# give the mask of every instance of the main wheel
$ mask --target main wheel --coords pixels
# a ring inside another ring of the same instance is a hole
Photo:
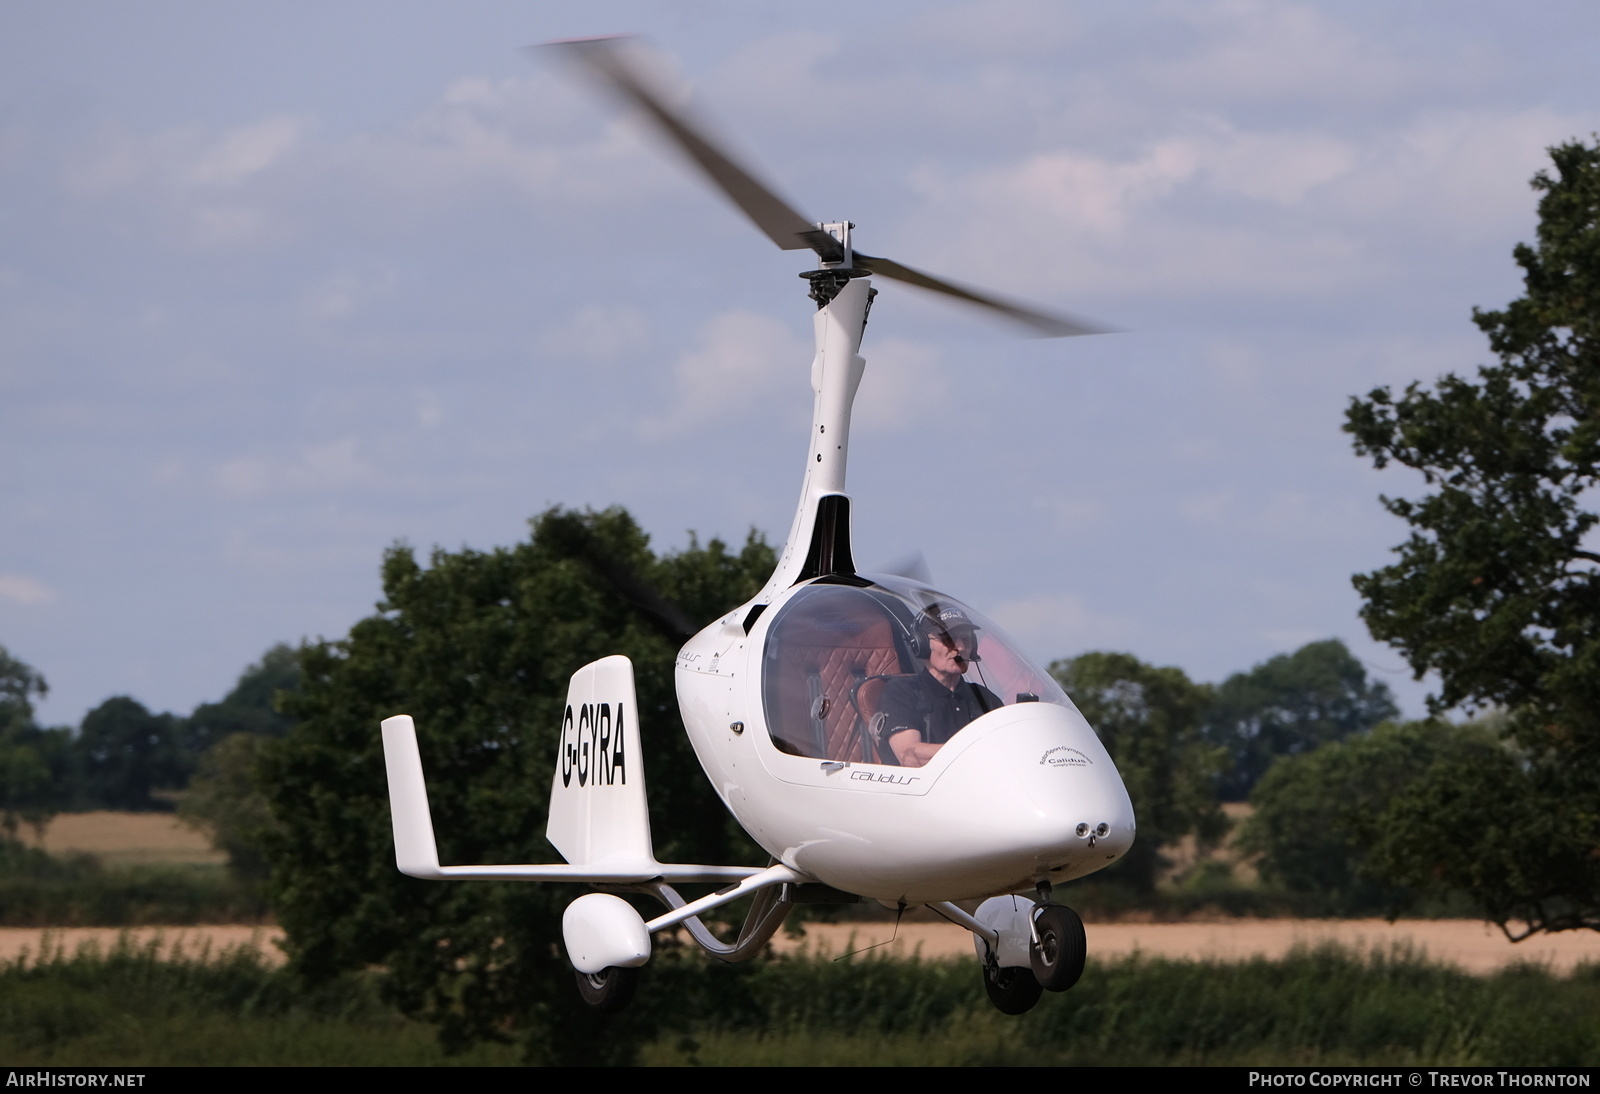
[[[1043,989],[1028,968],[985,965],[984,980],[988,995],[994,1006],[1003,1013],[1010,1015],[1019,1015],[1028,1011],[1040,1000]]]
[[[1084,969],[1087,950],[1085,930],[1080,917],[1070,908],[1059,905],[1046,905],[1038,913],[1034,923],[1039,942],[1031,947],[1031,964],[1035,979],[1042,988],[1056,992],[1065,991],[1077,983]]]
[[[597,973],[575,972],[576,982],[579,994],[585,1005],[599,1013],[612,1014],[623,1010],[636,994],[642,971],[637,967],[608,967]]]

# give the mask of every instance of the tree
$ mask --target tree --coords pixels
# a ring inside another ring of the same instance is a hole
[[[1134,804],[1139,833],[1132,851],[1113,867],[1114,875],[1140,892],[1153,892],[1160,871],[1167,863],[1159,850],[1192,833],[1204,843],[1217,839],[1226,831],[1226,821],[1213,795],[1214,781],[1225,760],[1221,749],[1207,745],[1201,735],[1201,721],[1212,700],[1212,688],[1191,682],[1181,669],[1151,667],[1128,654],[1096,652],[1053,663],[1049,669],[1097,732],[1120,772]]]
[[[1399,713],[1386,684],[1367,680],[1365,669],[1340,640],[1332,639],[1308,644],[1291,654],[1279,654],[1247,671],[1231,675],[1219,688],[1205,719],[1205,737],[1228,752],[1229,764],[1218,785],[1223,801],[1242,801],[1277,758],[1307,754],[1322,745],[1369,729]]]
[[[1395,828],[1395,800],[1445,756],[1493,744],[1494,736],[1480,727],[1458,727],[1439,720],[1399,724],[1387,723],[1370,732],[1327,743],[1309,753],[1281,758],[1261,778],[1249,797],[1254,810],[1239,833],[1237,848],[1261,856],[1257,865],[1263,877],[1295,893],[1313,895],[1338,914],[1355,914],[1398,905],[1395,887],[1379,879],[1387,870],[1373,870],[1372,854]]]
[[[186,823],[204,833],[216,848],[228,854],[230,871],[244,880],[265,881],[269,871],[264,848],[275,825],[258,774],[259,762],[268,737],[240,731],[226,737],[199,756],[198,767],[177,810]]]
[[[183,750],[178,733],[178,719],[170,713],[155,714],[127,695],[110,698],[84,716],[75,745],[80,765],[84,803],[99,808],[141,811],[163,808],[151,792],[181,788],[187,781],[191,768],[191,757]]]
[[[258,778],[258,765],[266,740],[284,737],[295,722],[282,709],[282,700],[300,692],[301,670],[298,651],[281,642],[267,651],[259,662],[246,667],[231,691],[219,702],[200,705],[184,722],[181,733],[185,749],[194,757],[195,770],[178,810],[185,822],[205,833],[215,847],[228,853],[230,869],[241,878],[260,882],[267,877],[268,867],[263,848],[274,823]]]
[[[185,720],[182,730],[185,748],[197,756],[232,734],[242,733],[270,737],[285,736],[293,720],[280,709],[280,697],[299,691],[301,672],[298,651],[281,642],[268,650],[259,662],[246,668],[231,691],[219,702],[202,704]]]
[[[1470,757],[1416,787],[1405,849],[1396,842],[1386,860],[1395,880],[1458,887],[1472,894],[1497,923],[1524,923],[1515,933],[1600,926],[1600,551],[1593,542],[1595,489],[1600,483],[1600,147],[1574,142],[1549,149],[1556,170],[1533,178],[1540,197],[1537,244],[1517,246],[1514,259],[1524,272],[1525,294],[1501,311],[1473,311],[1499,363],[1481,367],[1475,380],[1446,374],[1430,390],[1413,382],[1399,398],[1384,387],[1350,403],[1346,426],[1358,451],[1382,468],[1392,461],[1420,472],[1431,493],[1417,499],[1383,497],[1385,508],[1412,526],[1393,566],[1353,578],[1372,634],[1402,650],[1418,678],[1435,671],[1442,683],[1434,708],[1499,706],[1510,713],[1504,748]],[[1469,785],[1484,791],[1510,816],[1548,822],[1512,831],[1480,809],[1478,824],[1457,826],[1467,807],[1457,788]],[[1484,870],[1510,852],[1523,867]]]
[[[599,1039],[597,1020],[578,1005],[570,971],[557,945],[562,907],[576,894],[562,887],[513,883],[441,885],[409,879],[396,871],[378,721],[401,711],[415,716],[441,854],[446,862],[559,862],[544,836],[551,771],[568,677],[581,666],[606,654],[625,653],[634,663],[657,851],[665,861],[742,862],[757,854],[700,773],[677,714],[671,670],[683,623],[702,624],[756,593],[775,565],[774,552],[754,534],[738,554],[717,541],[659,558],[630,517],[620,510],[580,514],[552,509],[534,520],[531,540],[506,550],[434,552],[426,569],[405,546],[389,550],[383,564],[384,603],[345,638],[302,649],[303,690],[286,704],[297,723],[282,741],[265,743],[260,768],[275,827],[268,840],[273,902],[285,930],[292,967],[314,981],[348,970],[385,966],[393,998],[405,1012],[439,1023],[447,1045],[520,1036],[534,1059],[598,1060],[627,1048],[626,1032]],[[647,1019],[648,1007],[617,1017],[622,1030]]]
[[[32,698],[45,696],[49,689],[43,677],[0,646],[0,832],[6,838],[14,837],[19,824],[26,823],[39,830],[60,806],[71,763],[69,731],[41,729],[35,722]]]

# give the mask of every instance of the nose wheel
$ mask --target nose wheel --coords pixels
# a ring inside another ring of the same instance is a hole
[[[639,967],[608,967],[597,973],[574,972],[580,997],[586,1006],[599,1013],[614,1014],[625,1008],[636,994],[642,972]]]
[[[1020,1015],[1036,1005],[1044,991],[1065,992],[1079,981],[1086,963],[1087,943],[1082,919],[1070,908],[1048,902],[1048,893],[1041,893],[1042,901],[1035,902],[1016,897],[992,898],[979,907],[973,918],[973,928],[987,927],[999,937],[992,943],[975,929],[975,940],[982,963],[986,991],[993,1005],[1004,1014]]]
[[[1069,907],[1054,904],[1042,906],[1033,923],[1037,940],[1032,946],[1030,954],[1033,977],[1043,989],[1057,992],[1066,991],[1077,983],[1084,969],[1087,951],[1086,934],[1081,918]]]

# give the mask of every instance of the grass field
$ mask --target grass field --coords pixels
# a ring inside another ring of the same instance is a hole
[[[1600,1061],[1600,967],[1586,966],[1567,977],[1524,966],[1478,977],[1401,952],[1361,954],[1328,946],[1278,959],[1225,963],[1133,958],[1093,965],[1077,987],[1014,1019],[989,1008],[970,962],[775,958],[733,968],[666,954],[652,964],[635,1005],[601,1033],[606,1045],[642,1064],[937,1065],[1189,1064],[1592,1065]],[[248,950],[223,955],[165,954],[126,945],[119,950],[53,954],[0,966],[0,1058],[13,1065],[388,1064],[512,1064],[523,1058],[516,1045],[480,1046],[461,1056],[445,1056],[427,1026],[405,1020],[384,1002],[381,977],[369,974],[307,990]],[[561,1046],[534,1044],[539,1056],[562,1060]]]

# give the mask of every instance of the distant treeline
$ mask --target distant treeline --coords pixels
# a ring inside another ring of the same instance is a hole
[[[172,810],[175,792],[185,789],[215,745],[236,733],[261,738],[282,737],[293,721],[277,709],[278,694],[298,689],[301,672],[297,652],[285,645],[277,645],[246,670],[222,701],[203,704],[187,716],[152,712],[131,696],[113,696],[86,714],[78,727],[43,727],[36,722],[33,701],[48,693],[44,677],[0,646],[0,821],[9,832],[24,823],[38,824],[56,812],[102,809],[130,811]]]

